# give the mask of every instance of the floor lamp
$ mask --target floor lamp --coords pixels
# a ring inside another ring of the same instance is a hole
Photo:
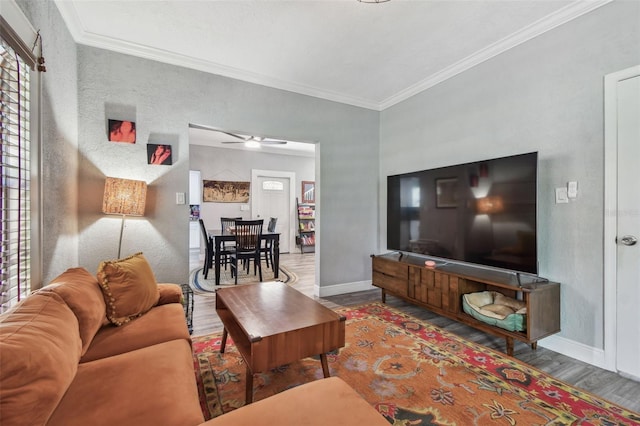
[[[122,215],[122,220],[120,232],[118,252],[118,260],[121,255],[121,248],[125,218],[127,215],[132,216],[143,216],[145,210],[147,186],[146,182],[142,181],[126,179],[107,177],[105,183],[102,212],[106,214],[113,214]]]

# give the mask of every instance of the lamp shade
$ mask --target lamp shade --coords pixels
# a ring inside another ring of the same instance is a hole
[[[142,181],[126,179],[107,177],[105,184],[102,212],[108,214],[113,214],[135,216],[143,216],[145,210],[147,186],[146,182]]]

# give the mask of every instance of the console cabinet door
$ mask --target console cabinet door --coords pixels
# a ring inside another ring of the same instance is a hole
[[[456,302],[458,295],[458,277],[423,268],[411,268],[416,270],[415,276],[419,274],[419,279],[410,280],[414,285],[414,296],[409,296],[431,307],[454,313],[456,312]]]
[[[406,264],[390,261],[376,257],[373,257],[373,273],[372,280],[373,284],[395,294],[402,296],[408,296],[409,268]]]
[[[423,277],[422,283],[427,289],[427,304],[433,307],[440,308],[442,307],[442,284],[446,277],[443,277],[443,275],[430,270],[423,270],[422,278]]]

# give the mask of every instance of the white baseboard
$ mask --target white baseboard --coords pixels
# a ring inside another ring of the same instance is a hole
[[[585,345],[568,339],[561,336],[554,335],[543,339],[538,342],[538,345],[553,351],[603,369],[611,370],[607,367],[604,350]]]
[[[365,281],[356,282],[337,284],[328,286],[316,287],[314,293],[320,297],[332,296],[351,293],[361,291],[365,291],[374,289],[378,288],[371,284],[371,280],[367,280]]]

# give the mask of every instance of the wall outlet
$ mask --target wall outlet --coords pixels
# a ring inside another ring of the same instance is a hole
[[[249,205],[245,204],[241,204],[243,205],[240,205],[240,210],[243,211],[248,211],[249,209]]]

